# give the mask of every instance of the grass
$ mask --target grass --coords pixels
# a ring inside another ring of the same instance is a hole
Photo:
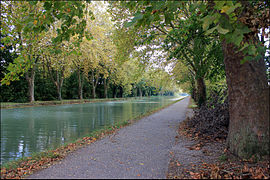
[[[188,108],[193,109],[197,108],[198,107],[194,100],[191,98],[190,97],[190,102]]]
[[[130,97],[126,98],[111,98],[93,99],[81,99],[83,100],[77,99],[66,100],[58,101],[60,100],[50,101],[35,101],[31,103],[30,102],[24,103],[6,102],[1,102],[1,109],[16,108],[31,107],[36,106],[53,105],[73,104],[78,104],[94,102],[101,102],[112,101],[116,101],[132,99],[137,99],[140,97]]]
[[[143,114],[137,116],[125,121],[115,123],[113,126],[106,126],[101,129],[96,130],[74,141],[68,142],[61,146],[55,149],[51,149],[43,152],[32,153],[30,157],[25,157],[12,161],[6,163],[1,166],[1,178],[22,178],[23,176],[31,174],[34,170],[38,170],[64,158],[67,154],[76,150],[79,148],[92,143],[99,139],[100,139],[110,134],[112,134],[124,127],[132,124],[143,118],[161,110],[173,104],[182,100],[184,98],[174,101],[164,106],[155,108]]]

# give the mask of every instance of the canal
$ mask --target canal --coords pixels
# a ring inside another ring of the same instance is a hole
[[[10,109],[1,109],[1,164],[21,157],[30,156],[31,153],[43,151],[47,149],[54,149],[67,142],[69,142],[91,133],[92,131],[100,129],[108,125],[114,125],[114,123],[131,119],[139,115],[144,114],[156,108],[164,106],[179,99],[175,97],[151,97],[140,99],[134,99],[123,101],[115,101],[91,103],[50,106],[29,107]]]

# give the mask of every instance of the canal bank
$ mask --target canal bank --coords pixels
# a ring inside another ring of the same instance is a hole
[[[188,104],[189,98],[185,98],[185,99],[151,115],[143,118],[139,121],[118,131],[114,134],[106,137],[74,152],[70,154],[64,159],[58,163],[46,169],[36,172],[28,177],[31,179],[39,179],[43,178],[48,179],[62,179],[99,178],[104,179],[125,178],[132,179],[136,178],[157,179],[165,179],[169,161],[170,151],[175,142],[176,132],[179,122],[185,119],[185,112]]]
[[[107,126],[102,129],[93,132],[87,136],[76,141],[73,141],[73,143],[68,143],[61,147],[56,149],[47,151],[40,153],[36,153],[32,156],[30,157],[26,157],[6,164],[1,170],[1,177],[11,178],[12,177],[21,177],[28,174],[33,171],[33,170],[42,168],[48,166],[52,164],[56,161],[63,158],[64,157],[70,152],[74,151],[75,150],[79,147],[95,142],[97,139],[102,138],[108,135],[108,134],[112,134],[119,130],[121,128],[135,122],[139,119],[152,113],[156,112],[161,109],[166,108],[164,107],[159,107],[152,110],[145,114],[138,115],[136,118],[130,119],[129,120],[117,123],[112,126]],[[166,107],[176,102],[178,101],[173,101],[166,105]],[[144,104],[146,103],[141,103]]]
[[[60,101],[59,100],[51,101],[35,101],[31,103],[21,103],[5,102],[1,102],[1,109],[21,108],[27,107],[46,106],[56,105],[75,104],[91,103],[100,102],[117,101],[126,100],[130,100],[141,99],[141,97],[128,97],[124,98],[105,98],[97,99],[99,98],[93,99],[81,99],[83,100],[77,99],[64,100]],[[145,98],[150,98],[148,97],[142,97]]]

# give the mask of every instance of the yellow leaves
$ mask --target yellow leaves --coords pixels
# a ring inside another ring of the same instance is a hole
[[[38,21],[36,20],[34,20],[33,24],[36,25]]]
[[[221,13],[226,13],[230,7],[228,6],[223,6],[221,10]]]
[[[231,4],[228,4],[222,7],[220,12],[223,13],[230,14],[237,8],[241,7],[241,4],[239,3],[237,3],[234,5],[230,3]]]

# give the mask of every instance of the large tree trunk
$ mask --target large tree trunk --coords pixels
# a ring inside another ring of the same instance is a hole
[[[191,91],[191,97],[195,100],[193,101],[197,102],[197,98],[196,87],[193,87]]]
[[[196,99],[199,107],[203,104],[205,103],[206,99],[206,87],[204,82],[204,78],[200,77],[201,78],[196,79],[197,83],[197,93],[196,97],[197,95]]]
[[[197,102],[197,93],[195,85],[195,81],[193,80],[191,80],[191,97],[195,100],[193,101]]]
[[[35,72],[35,66],[33,66],[33,67],[30,71],[30,72],[31,73],[29,77],[29,72],[26,72],[26,77],[28,84],[28,88],[29,100],[30,102],[34,102],[35,101],[34,94],[34,88]]]
[[[243,53],[238,53],[233,44],[227,44],[224,39],[223,44],[224,61],[226,72],[226,78],[228,87],[229,107],[230,119],[229,132],[227,141],[230,151],[242,158],[248,158],[253,155],[261,155],[259,156],[269,155],[269,89],[267,82],[265,64],[263,59],[248,61],[241,65],[239,61],[243,59]]]

